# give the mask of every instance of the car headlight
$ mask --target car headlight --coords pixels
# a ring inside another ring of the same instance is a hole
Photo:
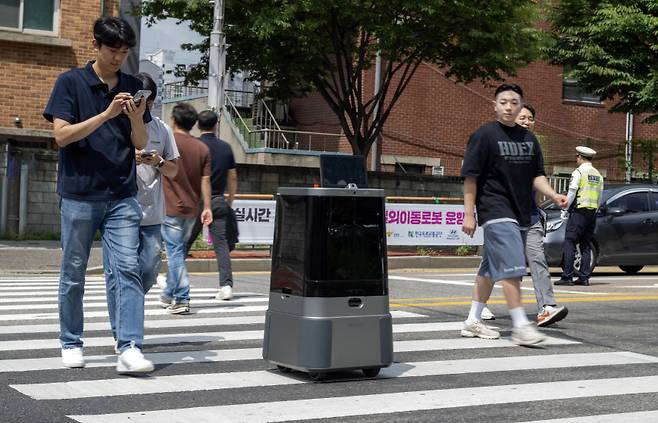
[[[546,229],[546,233],[557,231],[563,224],[565,220],[561,219],[551,221],[547,222]]]

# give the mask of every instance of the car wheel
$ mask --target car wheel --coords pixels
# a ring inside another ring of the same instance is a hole
[[[635,274],[639,272],[644,266],[639,265],[635,266],[631,265],[626,265],[628,266],[619,266],[620,269],[625,272],[631,274]]]
[[[598,253],[596,248],[594,244],[590,242],[591,257],[590,258],[590,266],[591,272],[593,272],[597,262]],[[578,244],[576,247],[576,251],[574,259],[574,270],[576,275],[580,274],[581,261],[581,257],[580,248]]]

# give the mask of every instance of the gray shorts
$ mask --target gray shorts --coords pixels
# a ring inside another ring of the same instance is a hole
[[[523,277],[526,273],[525,246],[525,234],[516,222],[508,221],[502,221],[489,224],[483,227],[484,235],[484,239],[482,259],[478,272],[479,276],[490,278],[495,282],[506,279],[515,279]]]

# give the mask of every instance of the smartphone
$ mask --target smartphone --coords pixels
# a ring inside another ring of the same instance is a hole
[[[140,152],[140,156],[143,158],[146,158],[154,156],[157,152],[158,151],[153,150],[151,151],[145,151],[141,153]]]
[[[151,95],[151,91],[149,90],[138,90],[133,97],[133,101],[137,106],[141,101],[142,99],[146,99]]]

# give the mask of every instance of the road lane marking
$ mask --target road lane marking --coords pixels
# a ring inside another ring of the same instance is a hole
[[[196,309],[192,303],[192,310],[190,315],[208,314],[217,313],[222,314],[226,313],[255,312],[262,312],[267,310],[267,306],[252,306],[238,305],[230,307],[230,303],[226,306],[207,307]],[[12,313],[10,314],[0,314],[0,321],[40,320],[45,320],[50,319],[55,320],[59,319],[59,313],[36,313],[22,314]],[[169,316],[166,309],[145,309],[145,316]],[[85,311],[84,318],[107,317],[107,310],[102,311]],[[182,319],[186,316],[180,316]]]
[[[235,361],[244,360],[262,360],[262,348],[247,348],[245,349],[226,349],[152,353],[145,351],[145,356],[156,364],[180,364]],[[394,341],[394,349],[395,353],[430,351],[466,350],[477,349],[506,348],[514,348],[518,346],[508,339],[488,340],[477,338],[457,338],[455,339],[434,339],[399,341]],[[21,372],[62,369],[61,356],[40,358],[0,360],[0,372]],[[116,365],[116,355],[107,355],[85,356],[86,367],[110,367]],[[580,342],[561,338],[547,337],[541,346],[572,345],[580,344]]]
[[[309,378],[297,373],[289,374],[263,370],[235,372],[175,375],[171,376],[152,376],[148,378],[133,378],[89,380],[48,383],[22,384],[12,384],[10,387],[36,400],[55,400],[132,395],[211,390],[234,389],[309,383]],[[609,352],[605,353],[586,353],[468,359],[418,362],[394,363],[389,367],[382,369],[378,379],[466,374],[531,370],[557,369],[637,364],[654,364],[658,362],[658,358],[629,352]]]
[[[485,405],[504,404],[583,398],[591,398],[607,396],[652,393],[658,392],[658,376],[615,378],[536,383],[402,392],[338,397],[226,405],[97,415],[70,415],[69,417],[81,423],[149,423],[153,422],[168,423],[185,421],[206,422],[216,422],[219,415],[225,421],[236,423],[282,422],[280,421],[345,417],[455,408],[460,407],[477,407]]]
[[[642,296],[636,295],[627,295],[623,296],[617,295],[613,295],[607,294],[610,296],[604,297],[588,297],[584,298],[570,297],[558,297],[559,304],[560,303],[593,302],[635,301],[653,301],[658,300],[658,295],[646,295]],[[451,301],[429,302],[418,302],[402,303],[394,302],[390,303],[390,307],[434,307],[443,306],[466,305],[471,305],[471,300],[466,301]],[[486,304],[502,305],[506,304],[506,300],[490,300]],[[524,298],[523,302],[528,303],[533,302],[534,299]]]
[[[174,334],[155,334],[147,336],[144,341],[144,345],[152,345],[182,343],[204,343],[230,341],[259,340],[263,338],[263,330],[237,331],[178,333]],[[450,331],[459,331],[463,326],[463,322],[453,322],[393,324],[393,333],[408,333]],[[0,343],[0,351],[11,351],[62,348],[59,342],[55,337],[45,339],[19,340],[7,340]],[[84,338],[84,347],[102,347],[115,345],[114,337],[90,337]]]
[[[169,319],[151,320],[145,320],[145,329],[210,326],[227,326],[249,324],[264,324],[265,320],[265,315],[258,315],[254,316],[226,316],[214,318],[200,318],[189,316],[184,319],[180,319],[173,317]],[[0,334],[16,334],[39,333],[56,333],[60,331],[60,326],[57,322],[52,324],[22,325],[0,325]],[[86,322],[84,326],[85,333],[93,331],[109,331],[110,327],[108,322]],[[394,319],[407,318],[424,318],[428,316],[422,314],[399,310],[391,310],[391,315]]]
[[[434,284],[452,285],[459,286],[465,286],[472,287],[475,281],[460,281],[441,279],[416,278],[412,277],[392,276],[389,275],[389,279],[404,281],[420,282]],[[607,293],[589,292],[585,292],[566,290],[556,289],[555,292],[558,293],[562,292],[565,293],[575,293],[587,295],[607,295]],[[534,292],[534,287],[521,287],[521,290]],[[493,286],[496,289],[502,289],[499,283]]]
[[[235,298],[230,301],[225,301],[214,299],[201,299],[197,298],[190,301],[191,307],[196,307],[199,305],[214,305],[220,307],[229,307],[233,304],[254,303],[259,303],[268,302],[270,298],[264,297],[255,298],[251,297],[246,298]],[[58,303],[49,303],[47,304],[29,304],[29,310],[50,309],[58,309]],[[107,308],[107,302],[105,301],[100,302],[84,301],[83,305],[85,309],[100,308]],[[13,305],[0,305],[0,311],[10,311],[21,310],[25,308],[25,306],[18,306],[15,301]],[[161,305],[159,300],[149,300],[145,302],[145,306]]]

